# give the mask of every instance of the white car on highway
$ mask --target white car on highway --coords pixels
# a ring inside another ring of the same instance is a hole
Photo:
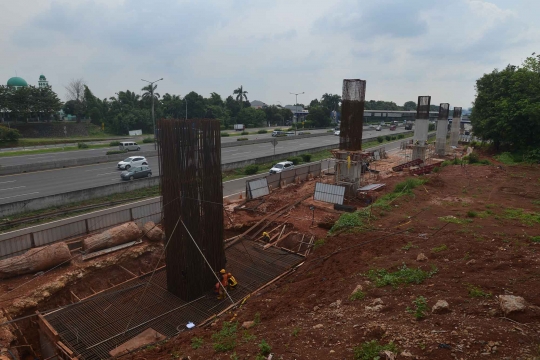
[[[137,166],[148,165],[148,163],[147,159],[143,156],[131,156],[121,161],[117,164],[118,169],[123,169],[127,170],[131,168],[132,167]]]
[[[334,130],[334,135],[336,136],[340,136],[340,130],[336,130],[335,132]]]
[[[283,161],[285,162],[280,162],[276,164],[270,169],[269,173],[272,174],[280,173],[287,170],[294,168],[294,166],[293,162],[289,161]]]

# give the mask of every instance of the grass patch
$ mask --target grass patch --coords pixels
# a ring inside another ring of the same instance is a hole
[[[253,320],[255,325],[257,325],[261,323],[261,316],[259,312],[257,312],[254,316],[254,320]]]
[[[410,267],[409,269],[404,263],[401,268],[394,272],[390,272],[385,269],[373,270],[369,270],[367,274],[365,274],[377,287],[381,287],[389,285],[396,287],[402,284],[419,284],[436,274],[438,270],[436,267],[432,267],[431,271],[424,271],[419,268],[414,269]]]
[[[204,343],[203,338],[199,337],[193,337],[191,340],[191,346],[193,349],[197,349],[201,347],[203,344]]]
[[[258,345],[260,353],[260,355],[267,356],[271,353],[272,347],[263,339],[259,345]]]
[[[522,162],[522,156],[508,152],[504,152],[495,158],[499,161],[507,165],[514,165],[519,163]]]
[[[321,238],[321,239],[316,240],[313,245],[313,250],[315,250],[321,247],[325,244],[325,239]]]
[[[482,290],[479,286],[475,286],[471,284],[467,284],[468,292],[469,297],[476,298],[489,298],[493,295],[489,292],[486,292]]]
[[[245,342],[245,343],[254,341],[256,338],[256,336],[248,331],[249,330],[244,330],[243,333],[242,337],[242,341]]]
[[[540,236],[531,236],[529,237],[532,242],[535,243],[540,243]]]
[[[391,342],[385,345],[381,345],[377,340],[371,340],[373,341],[365,342],[360,346],[353,348],[354,354],[354,360],[369,360],[380,359],[379,354],[383,351],[387,350],[397,354],[398,348]]]
[[[365,221],[370,217],[369,209],[365,209],[359,210],[352,213],[346,213],[342,214],[332,227],[328,233],[333,234],[337,232],[345,229],[349,229],[356,228],[362,230],[366,229]]]
[[[237,322],[232,323],[230,322],[223,322],[222,328],[219,332],[212,334],[213,347],[216,352],[224,352],[232,350],[236,347],[237,343],[236,341],[237,333]]]
[[[300,331],[301,330],[297,327],[295,327],[292,332],[291,335],[295,337],[297,337],[299,335]]]
[[[535,224],[540,224],[540,213],[533,212],[531,213],[526,212],[522,209],[518,208],[506,208],[502,217],[506,219],[518,220],[522,223],[526,225],[531,226]]]
[[[451,223],[460,224],[464,224],[472,222],[472,219],[464,219],[456,218],[455,216],[449,215],[449,216],[438,217],[439,220]]]
[[[413,301],[414,309],[408,307],[406,311],[412,314],[413,314],[416,320],[420,320],[427,316],[427,311],[428,311],[426,299],[422,296],[419,296]]]
[[[413,245],[412,242],[408,242],[406,245],[401,248],[402,250],[407,251],[414,248],[418,248],[418,246]]]
[[[470,218],[474,218],[478,216],[478,214],[474,211],[468,211],[466,214],[466,216]]]
[[[366,294],[360,290],[358,290],[354,292],[354,293],[350,295],[349,300],[354,301],[359,300],[363,300],[365,298]]]
[[[376,200],[374,206],[382,208],[386,210],[390,210],[390,205],[393,201],[402,196],[407,195],[414,195],[412,190],[417,187],[426,183],[428,179],[416,178],[410,178],[397,184],[392,192],[385,195]]]
[[[438,253],[446,250],[449,248],[444,244],[442,245],[441,246],[432,248],[431,251],[434,253]]]
[[[0,157],[6,157],[28,155],[39,154],[54,153],[70,151],[81,150],[81,148],[88,149],[93,149],[106,148],[111,146],[108,144],[99,144],[89,145],[85,143],[77,143],[80,144],[84,144],[83,147],[76,146],[47,148],[43,149],[26,150],[8,151],[0,153]]]

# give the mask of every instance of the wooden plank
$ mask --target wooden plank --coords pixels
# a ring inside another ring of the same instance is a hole
[[[277,246],[277,244],[288,236],[293,233],[297,233],[294,231],[290,231],[292,232],[289,232],[283,236],[282,237],[280,233],[280,236],[275,242],[271,243],[268,244],[263,247],[264,250],[268,249],[268,248],[273,246]]]
[[[60,340],[59,335],[56,331],[48,322],[44,317],[44,316],[39,313],[39,311],[35,311],[38,317],[38,325],[40,329],[51,341],[51,342],[56,343]]]
[[[142,242],[142,240],[137,240],[109,248],[87,254],[82,256],[82,260],[84,261],[113,252],[119,250],[129,247]]]
[[[162,334],[151,328],[148,328],[136,336],[110,351],[109,354],[112,356],[117,356],[131,351],[142,347],[146,345],[150,344],[166,339],[166,336]]]
[[[73,351],[66,346],[63,342],[59,341],[56,344],[58,348],[68,356],[72,359],[74,354]]]

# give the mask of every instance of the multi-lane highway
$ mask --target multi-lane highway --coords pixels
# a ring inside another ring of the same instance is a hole
[[[24,200],[88,188],[120,182],[120,171],[116,169],[116,162],[60,169],[49,170],[23,174],[0,176],[0,204]],[[226,148],[222,148],[222,163],[229,163],[273,154],[273,146],[269,143],[263,143]],[[320,137],[281,141],[276,145],[276,155],[297,150],[308,149],[324,145],[337,144],[340,138],[336,136],[331,135]],[[147,158],[155,176],[159,176],[158,157]],[[389,130],[379,132],[371,130],[363,132],[365,138],[388,134]],[[405,130],[400,129],[399,131],[391,131],[392,135]],[[129,155],[139,155],[139,152],[134,152]]]

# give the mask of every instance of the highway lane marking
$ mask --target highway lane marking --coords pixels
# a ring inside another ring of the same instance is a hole
[[[15,197],[17,197],[29,195],[37,194],[40,192],[34,192],[30,193],[17,195],[6,197],[0,198],[0,200],[7,199]]]
[[[10,181],[0,182],[0,184],[9,183],[16,182],[16,180],[14,180]]]
[[[103,168],[95,169],[85,170],[85,172],[92,171],[101,170],[105,170],[105,169],[109,170],[114,167],[106,167],[108,168]]]
[[[243,153],[230,154],[233,156],[244,154],[248,154],[252,152],[241,152]]]
[[[16,187],[3,189],[0,189],[0,191],[11,190],[20,188],[24,188],[27,186],[20,186]]]
[[[105,173],[101,174],[97,174],[96,176],[109,175],[110,174],[117,173],[117,171],[115,171],[113,172]]]

